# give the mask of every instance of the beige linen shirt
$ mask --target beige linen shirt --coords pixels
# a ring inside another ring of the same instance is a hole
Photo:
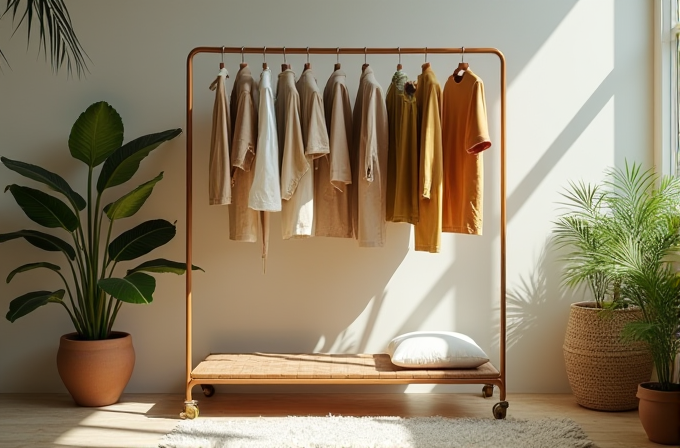
[[[357,188],[352,188],[352,210],[354,235],[361,247],[382,247],[385,241],[386,231],[386,178],[388,147],[388,120],[385,100],[382,89],[376,80],[372,68],[368,66],[362,73],[353,114],[353,146],[352,183]]]
[[[255,161],[255,171],[252,185],[249,194],[248,206],[254,210],[274,212],[281,211],[281,197],[278,154],[279,154],[278,144],[276,136],[276,119],[274,105],[274,96],[271,83],[271,72],[268,68],[261,73],[259,88],[258,133]]]
[[[283,139],[283,153],[281,185],[283,203],[282,218],[282,235],[284,239],[296,237],[309,237],[313,235],[314,206],[314,194],[313,159],[322,155],[328,153],[328,139],[326,133],[322,101],[312,73],[308,70],[305,71],[296,86],[293,70],[286,70],[280,74],[277,89],[277,112],[282,119],[279,123],[279,137]]]
[[[346,74],[341,70],[335,70],[331,75],[324,89],[323,98],[326,125],[329,137],[329,156],[320,158],[315,161],[315,196],[314,204],[315,236],[349,238],[353,238],[350,203],[350,192],[352,179],[349,150],[352,140],[352,113],[350,100],[346,84]]]
[[[225,78],[228,74],[227,70],[223,68],[219,73],[215,83],[210,87],[215,89],[215,97],[212,120],[212,126],[209,165],[209,205],[223,205],[231,203],[231,185],[229,151],[230,129],[230,116],[225,85]]]
[[[258,219],[258,212],[248,207],[249,194],[255,173],[253,164],[257,142],[257,122],[258,86],[248,66],[240,69],[235,78],[231,96],[231,112],[233,136],[231,148],[232,183],[232,201],[229,207],[229,238],[234,241],[251,242],[257,241]]]

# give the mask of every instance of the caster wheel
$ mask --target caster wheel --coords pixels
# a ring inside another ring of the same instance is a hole
[[[215,393],[215,389],[213,385],[205,384],[207,385],[201,385],[202,390],[205,397],[212,397]]]
[[[197,404],[194,400],[194,402],[186,402],[184,406],[184,411],[180,413],[180,419],[196,419],[199,415],[199,409]]]
[[[505,419],[506,417],[507,409],[509,405],[507,401],[502,401],[497,403],[493,406],[493,407],[492,411],[495,418],[496,419]]]
[[[492,385],[487,385],[484,385],[482,391],[482,396],[485,398],[492,397],[493,395],[494,386]]]

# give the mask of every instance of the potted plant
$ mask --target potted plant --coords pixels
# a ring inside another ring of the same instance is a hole
[[[568,379],[577,402],[586,408],[614,411],[633,409],[638,406],[637,391],[638,384],[651,379],[652,355],[647,344],[642,341],[622,337],[623,330],[629,323],[638,321],[643,317],[644,309],[623,294],[624,273],[605,261],[611,254],[614,247],[632,238],[637,239],[646,250],[658,257],[665,251],[664,246],[659,246],[654,229],[667,220],[668,213],[680,204],[680,198],[677,194],[680,180],[668,179],[657,188],[657,177],[652,170],[642,171],[641,165],[626,163],[625,168],[608,170],[604,181],[596,185],[572,182],[563,195],[567,209],[556,222],[555,241],[558,247],[569,249],[562,259],[564,263],[563,281],[565,285],[572,287],[587,285],[595,300],[572,304],[563,349]]]
[[[635,235],[615,239],[610,246],[610,250],[601,260],[603,267],[621,277],[621,295],[642,311],[638,321],[627,323],[623,334],[626,339],[645,343],[651,351],[658,382],[642,382],[638,387],[637,396],[640,400],[639,411],[640,420],[650,440],[657,443],[680,446],[680,386],[675,378],[676,358],[680,349],[680,278],[674,263],[680,251],[680,181],[676,178],[664,177],[657,190],[651,190],[651,183],[657,181],[653,177],[643,186],[652,192],[648,203],[655,203],[650,209],[659,207],[663,212],[653,220],[646,222],[645,238]]]
[[[77,404],[88,406],[102,406],[117,402],[130,377],[134,363],[134,352],[130,334],[113,331],[114,322],[123,303],[151,303],[155,287],[155,279],[147,273],[185,273],[186,264],[162,259],[146,261],[130,269],[121,277],[116,272],[119,263],[134,260],[167,243],[176,235],[175,225],[163,219],[147,220],[114,237],[113,227],[117,221],[133,216],[141,208],[163,176],[162,172],[157,176],[109,203],[103,201],[109,188],[127,183],[137,171],[142,160],[161,144],[178,136],[182,129],[173,129],[140,137],[123,144],[123,123],[115,109],[105,102],[96,102],[80,115],[71,129],[68,144],[72,156],[84,163],[88,169],[86,196],[80,196],[61,176],[35,165],[0,157],[0,161],[8,168],[59,193],[65,200],[37,189],[14,184],[6,186],[5,191],[10,193],[29,219],[46,228],[59,229],[66,238],[42,231],[26,229],[0,235],[0,243],[22,238],[36,248],[65,255],[62,266],[47,262],[35,262],[22,265],[11,271],[7,277],[8,284],[17,275],[36,270],[50,270],[59,277],[63,285],[60,289],[34,291],[21,295],[10,302],[6,317],[11,323],[50,302],[65,308],[76,332],[62,336],[57,358],[59,374]]]

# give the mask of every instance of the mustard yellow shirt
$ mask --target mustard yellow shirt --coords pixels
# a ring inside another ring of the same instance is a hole
[[[419,205],[419,220],[415,227],[415,250],[436,253],[440,252],[442,224],[442,129],[440,117],[441,111],[441,88],[429,64],[418,77],[416,93],[416,101],[418,112],[419,130],[418,128],[420,161],[419,166],[419,192],[420,196]]]
[[[389,135],[386,203],[386,220],[393,222],[404,222],[417,224],[419,216],[418,171],[417,107],[414,93],[405,91],[406,83],[409,77],[402,71],[397,71],[394,75],[386,97],[389,126]]]

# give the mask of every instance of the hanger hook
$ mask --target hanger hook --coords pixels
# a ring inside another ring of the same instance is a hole
[[[242,47],[241,50],[241,57],[242,61],[240,62],[244,63],[245,62],[244,59],[244,48],[246,47]]]
[[[266,46],[264,46],[263,49],[263,59],[266,64]]]
[[[307,63],[309,63],[309,47],[306,47],[307,55]]]
[[[339,59],[340,47],[337,47],[336,52],[336,62],[339,63]]]
[[[283,54],[284,64],[287,64],[286,57],[286,48],[284,45],[283,50]]]
[[[427,53],[428,47],[425,47],[425,63],[427,63]]]
[[[365,59],[364,64],[367,64],[367,47],[364,47],[364,53]]]
[[[465,51],[464,47],[461,47],[462,52],[461,57],[461,62],[464,62],[464,55]]]
[[[222,46],[221,57],[221,61],[223,64],[224,60],[224,52],[225,48],[226,47]]]

